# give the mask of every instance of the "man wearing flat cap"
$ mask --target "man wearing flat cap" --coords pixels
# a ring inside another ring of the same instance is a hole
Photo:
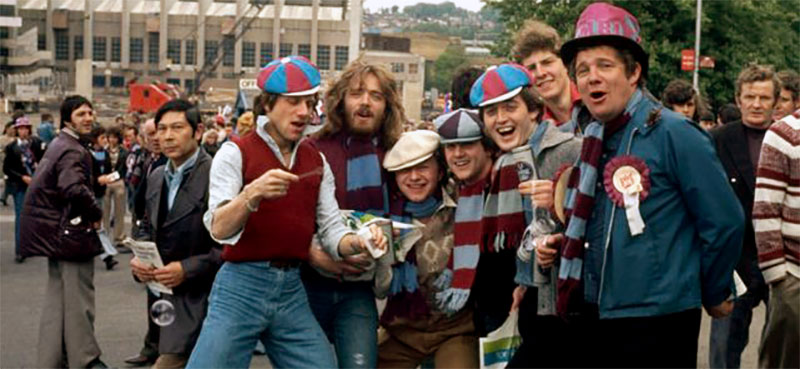
[[[434,122],[440,136],[445,160],[458,185],[458,204],[455,215],[454,238],[454,246],[442,282],[450,286],[438,295],[438,300],[444,310],[457,311],[465,307],[474,308],[476,332],[483,337],[491,330],[487,330],[486,324],[492,327],[502,322],[508,311],[506,306],[496,303],[508,298],[503,288],[497,289],[498,275],[505,275],[507,289],[512,287],[512,278],[509,271],[509,260],[495,253],[481,254],[481,221],[484,204],[485,193],[489,188],[490,176],[497,149],[491,139],[484,135],[484,125],[478,115],[478,111],[461,108],[438,117]],[[471,295],[474,307],[466,303]]]
[[[281,368],[334,367],[333,354],[321,328],[312,315],[300,277],[299,265],[307,259],[312,236],[317,233],[326,252],[336,259],[364,250],[363,240],[346,228],[333,195],[333,177],[329,166],[322,155],[302,138],[316,102],[320,76],[316,66],[303,57],[290,56],[271,62],[260,71],[257,81],[263,92],[259,99],[263,105],[255,133],[225,143],[214,158],[210,171],[209,208],[204,217],[204,224],[213,238],[224,246],[221,258],[224,262],[214,282],[203,327],[187,366],[191,368],[245,368],[249,366],[253,348],[260,339],[273,365]],[[379,230],[373,229],[372,236],[378,248],[385,247],[385,239]]]
[[[548,238],[547,245],[560,246],[557,306],[558,313],[569,318],[579,315],[590,321],[584,347],[597,350],[586,365],[620,367],[695,367],[702,306],[714,317],[726,316],[732,310],[733,270],[739,255],[744,228],[742,208],[729,186],[708,134],[681,115],[661,106],[644,88],[648,67],[648,56],[641,45],[641,32],[637,19],[624,9],[604,3],[593,3],[584,10],[577,22],[575,37],[561,47],[561,56],[577,86],[585,107],[579,116],[588,119],[580,155],[569,176],[565,202],[568,226],[562,236]],[[552,265],[557,255],[541,253],[541,245],[535,252],[540,265]]]
[[[383,162],[384,168],[393,174],[398,190],[397,196],[402,203],[402,215],[394,219],[420,226],[417,231],[420,237],[392,269],[392,287],[380,322],[390,337],[379,347],[378,368],[413,368],[419,366],[427,357],[432,356],[436,368],[478,368],[477,340],[473,323],[473,309],[469,305],[453,313],[436,304],[436,295],[443,292],[440,277],[447,272],[448,258],[454,248],[453,240],[454,220],[456,205],[445,184],[447,180],[446,172],[439,148],[439,135],[430,130],[416,130],[402,135],[395,146],[388,152]]]

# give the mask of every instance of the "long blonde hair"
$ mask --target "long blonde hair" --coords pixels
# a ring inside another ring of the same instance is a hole
[[[401,102],[395,79],[392,74],[380,65],[368,64],[361,60],[351,62],[338,78],[332,81],[325,95],[324,102],[326,113],[326,122],[322,129],[315,134],[315,138],[324,138],[334,135],[346,127],[344,100],[352,80],[357,79],[362,82],[366,75],[371,74],[378,79],[386,102],[383,119],[379,129],[382,147],[387,150],[391,148],[403,132],[403,125],[406,120],[404,108]]]

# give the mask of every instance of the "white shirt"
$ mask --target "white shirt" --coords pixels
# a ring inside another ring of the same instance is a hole
[[[244,186],[242,168],[242,154],[239,148],[235,143],[229,141],[224,143],[214,157],[210,170],[209,189],[209,207],[203,218],[205,227],[211,232],[214,214],[217,208],[226,204],[238,195]],[[320,185],[316,209],[317,232],[323,248],[335,260],[341,260],[338,250],[338,245],[342,237],[353,232],[346,227],[335,198],[335,180],[329,165],[321,153],[323,164],[323,177]],[[264,140],[280,162],[289,169],[293,168],[299,143],[295,144],[288,165],[285,161],[276,142],[266,131],[265,127],[268,122],[262,115],[257,121],[256,134]],[[234,245],[242,236],[243,228],[225,239],[218,239],[212,235],[213,239],[222,244]]]

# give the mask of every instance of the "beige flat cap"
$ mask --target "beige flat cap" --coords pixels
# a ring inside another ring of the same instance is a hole
[[[424,129],[403,133],[397,142],[386,155],[383,162],[383,166],[387,171],[392,172],[401,170],[412,167],[425,161],[431,157],[440,144],[440,137],[436,132]]]

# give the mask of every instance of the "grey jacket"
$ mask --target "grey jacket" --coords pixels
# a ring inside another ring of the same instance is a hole
[[[539,123],[528,143],[531,147],[537,174],[539,179],[552,179],[558,170],[566,165],[572,165],[579,158],[582,144],[582,138],[578,137],[572,132],[563,132],[547,121]],[[527,259],[520,257],[524,250],[525,244],[531,242],[538,235],[530,224],[519,249],[517,260],[517,270],[515,281],[521,285],[538,287],[538,306],[537,311],[539,315],[555,315],[556,286],[558,275],[558,267],[554,266],[547,271],[538,268],[534,255],[530,254]],[[559,223],[554,214],[549,214],[553,221],[557,224],[555,232],[563,231],[564,226]],[[534,275],[539,272],[536,283],[534,283]]]

